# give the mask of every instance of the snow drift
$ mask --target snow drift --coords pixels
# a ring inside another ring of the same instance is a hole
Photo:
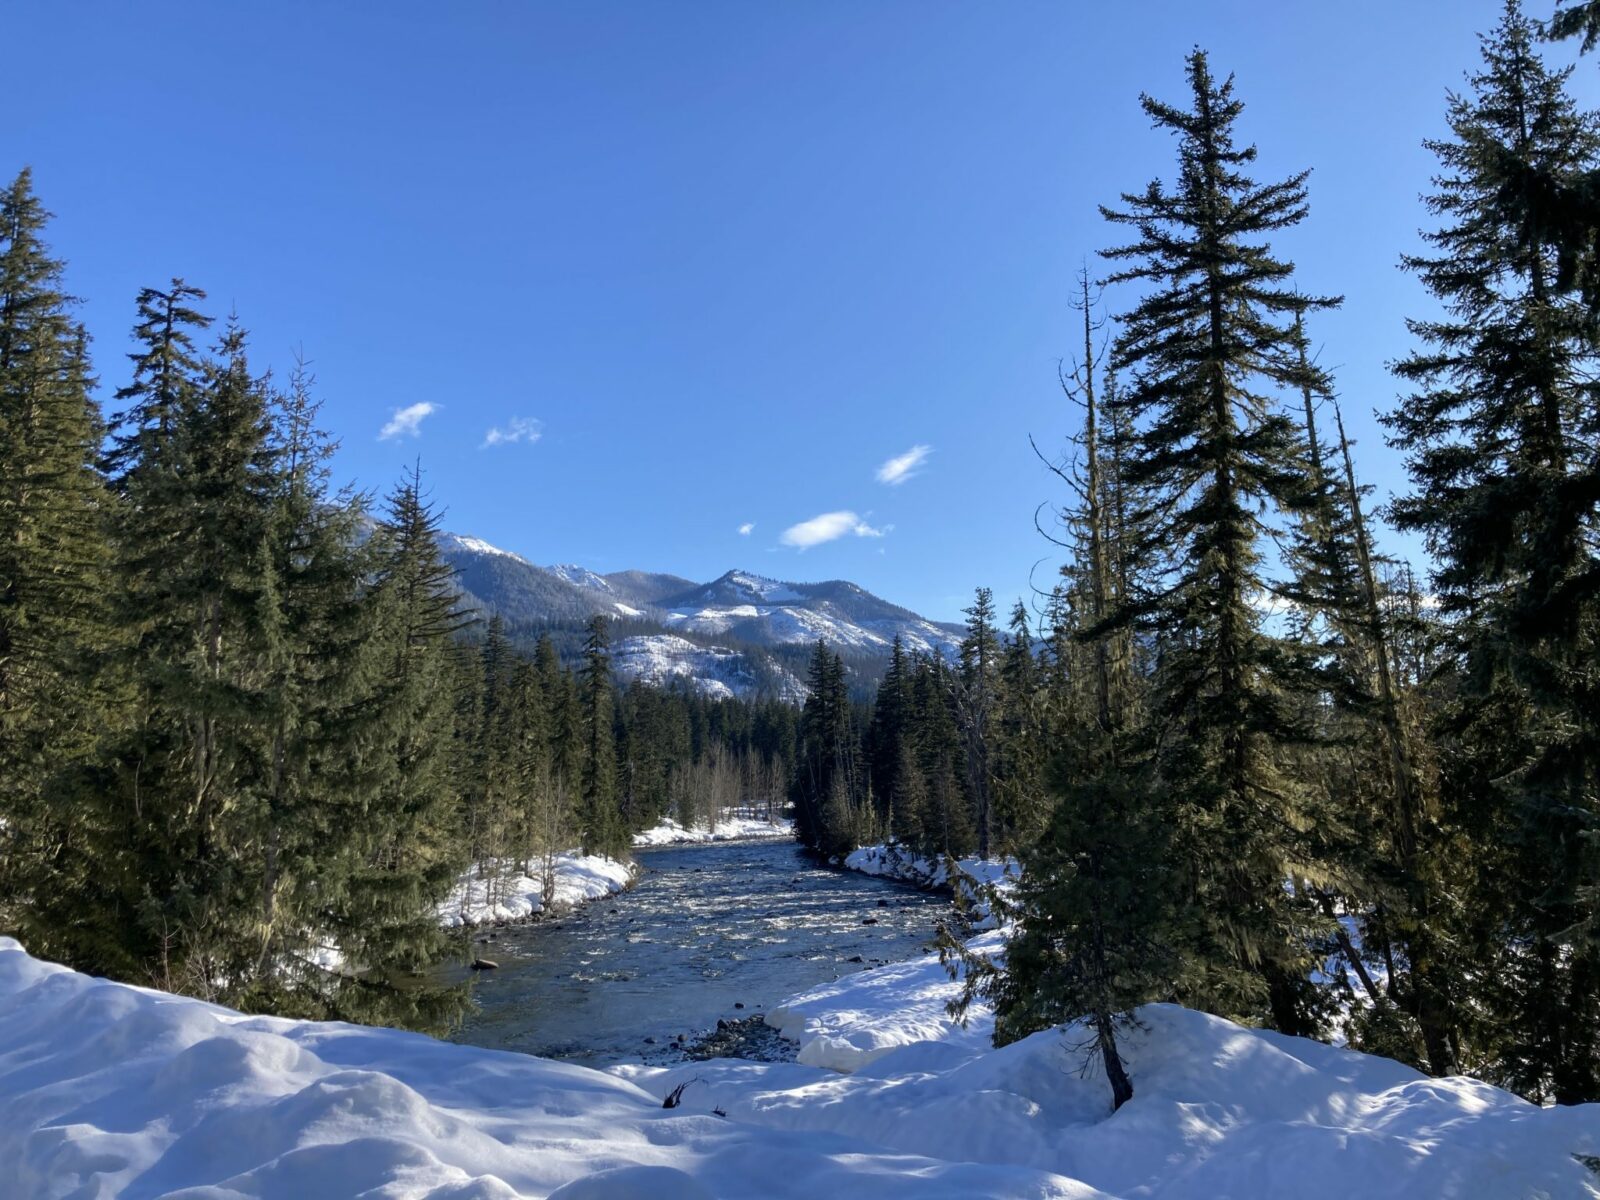
[[[745,1198],[1096,1198],[1309,1200],[1328,1196],[1592,1199],[1600,1181],[1576,1156],[1600,1154],[1600,1105],[1545,1110],[1471,1079],[1430,1080],[1392,1061],[1259,1031],[1168,1005],[1140,1010],[1144,1028],[1124,1039],[1137,1095],[1114,1116],[1100,1071],[1084,1067],[1078,1030],[1047,1031],[1000,1050],[987,1049],[980,1027],[958,1034],[903,1019],[884,1049],[849,1075],[805,1065],[720,1060],[665,1069],[630,1066],[602,1072],[519,1055],[458,1046],[396,1031],[242,1015],[197,1001],[98,980],[29,958],[15,941],[0,938],[0,1176],[7,1198],[164,1197],[185,1200],[401,1198],[440,1200]],[[903,963],[853,977],[853,987],[805,1002],[819,1021],[846,1005],[861,1016],[930,1013],[939,987]],[[661,1096],[691,1080],[678,1109],[662,1109]]]
[[[98,980],[32,959],[12,939],[0,938],[0,1194],[11,1200],[169,1197],[173,1200],[422,1200],[498,1200],[558,1196],[563,1200],[676,1200],[767,1196],[797,1200],[852,1197],[958,1200],[985,1197],[1079,1199],[1097,1194],[1071,1181],[1033,1168],[948,1162],[878,1149],[857,1137],[766,1129],[685,1109],[663,1110],[660,1099],[613,1075],[541,1059],[454,1045],[399,1031],[241,1015],[203,1002]]]
[[[1474,1079],[1430,1079],[1396,1062],[1241,1026],[1169,1004],[1140,1009],[1142,1029],[1125,1035],[1124,1048],[1137,1091],[1132,1101],[1110,1114],[1110,1090],[1097,1063],[1086,1063],[1087,1032],[1080,1027],[1046,1031],[995,1051],[981,1025],[926,1041],[915,1015],[932,1016],[928,977],[890,967],[864,973],[837,994],[844,1007],[831,1015],[821,991],[810,995],[813,1062],[859,1064],[851,1075],[800,1064],[761,1066],[727,1059],[672,1068],[614,1068],[658,1095],[693,1077],[703,1081],[685,1092],[684,1106],[701,1112],[718,1105],[730,1119],[794,1133],[851,1134],[896,1152],[1047,1170],[1082,1182],[1085,1195],[1165,1200],[1325,1200],[1330,1197],[1578,1200],[1600,1196],[1600,1178],[1578,1158],[1600,1148],[1600,1105],[1545,1110]],[[908,1010],[887,1007],[878,1043],[865,1052],[827,1032],[832,1015],[845,1027],[866,1028],[873,1001],[888,1002],[898,986],[904,983]],[[888,982],[865,978],[892,971]]]

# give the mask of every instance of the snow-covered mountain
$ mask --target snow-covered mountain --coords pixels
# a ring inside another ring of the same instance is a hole
[[[626,636],[613,647],[613,666],[619,675],[661,687],[682,681],[701,694],[713,698],[744,696],[763,691],[776,694],[778,698],[797,703],[805,700],[806,686],[784,667],[776,663],[758,664],[750,653],[717,646],[702,646],[672,634]]]
[[[456,569],[465,601],[482,611],[500,614],[512,627],[571,627],[601,613],[621,624],[614,659],[619,675],[662,684],[683,681],[708,695],[772,694],[799,700],[805,693],[795,673],[797,655],[819,639],[867,665],[886,660],[896,635],[908,650],[954,655],[960,639],[960,627],[929,621],[843,580],[799,584],[734,569],[706,584],[674,575],[632,571],[601,574],[573,563],[544,567],[470,535],[446,534],[440,540],[446,558]]]
[[[956,627],[937,624],[879,598],[850,582],[834,581],[811,584],[785,582],[734,570],[714,581],[661,601],[662,619],[672,628],[714,635],[727,635],[760,645],[809,644],[821,639],[840,649],[887,653],[898,635],[908,650],[954,655],[961,637]]]

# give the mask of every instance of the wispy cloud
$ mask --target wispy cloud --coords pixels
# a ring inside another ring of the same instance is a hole
[[[379,432],[379,440],[390,440],[404,436],[414,437],[419,435],[422,420],[437,411],[437,406],[428,402],[419,402],[394,411],[391,417]]]
[[[860,537],[882,537],[893,527],[874,528],[853,511],[837,511],[822,514],[789,527],[779,536],[782,543],[802,550],[849,535]]]
[[[489,428],[480,449],[501,445],[521,442],[531,444],[539,441],[542,436],[542,422],[532,418],[512,417],[505,426]]]
[[[753,531],[755,527],[754,522],[744,522],[738,528],[738,533],[742,536],[749,536]]]
[[[876,473],[876,479],[881,483],[892,486],[898,486],[916,475],[932,451],[932,447],[924,444],[918,444],[903,454],[890,458],[879,467]]]

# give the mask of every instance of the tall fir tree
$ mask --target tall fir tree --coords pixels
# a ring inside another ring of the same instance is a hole
[[[125,972],[194,994],[228,1000],[248,980],[255,957],[254,902],[243,860],[256,860],[248,814],[259,801],[256,730],[265,704],[267,623],[272,587],[267,549],[277,452],[271,442],[268,387],[249,370],[242,330],[230,323],[210,357],[198,357],[191,336],[209,322],[189,305],[204,295],[175,281],[171,290],[142,292],[134,382],[117,394],[129,407],[119,415],[110,460],[118,493],[116,565],[121,581],[117,614],[133,635],[119,665],[137,702],[137,723],[113,752],[127,835],[108,857],[117,891]]]
[[[50,253],[43,236],[50,215],[33,192],[31,173],[25,168],[0,196],[0,910],[37,953],[75,959],[77,934],[93,924],[72,904],[96,879],[97,840],[105,834],[102,808],[84,802],[100,735],[118,719],[114,698],[102,687],[97,665],[114,637],[104,602],[110,580],[105,522],[107,496],[95,466],[102,429],[87,357],[87,337],[72,315],[73,299],[64,291],[64,264]]]
[[[262,703],[251,734],[252,766],[259,776],[251,807],[239,815],[249,826],[249,855],[239,866],[250,883],[241,900],[248,910],[254,893],[256,955],[250,971],[242,973],[234,1002],[247,1009],[322,1016],[341,983],[322,966],[329,945],[329,901],[338,891],[337,881],[355,865],[345,830],[355,823],[376,726],[363,644],[372,631],[364,607],[369,556],[361,543],[364,497],[332,489],[329,464],[336,445],[320,430],[312,377],[304,363],[297,363],[286,390],[273,396],[272,433],[276,462],[267,515],[266,556],[271,586],[265,597]]]
[[[1129,485],[1149,497],[1134,557],[1165,565],[1148,595],[1124,598],[1114,617],[1159,645],[1155,705],[1159,785],[1178,799],[1173,819],[1187,853],[1193,961],[1206,969],[1191,981],[1193,1001],[1237,1015],[1266,1017],[1287,1033],[1311,1033],[1317,1028],[1305,981],[1312,963],[1301,906],[1283,881],[1315,872],[1304,831],[1314,821],[1301,786],[1282,770],[1281,748],[1304,739],[1292,700],[1291,647],[1266,626],[1255,602],[1267,590],[1264,517],[1291,511],[1304,501],[1304,453],[1293,425],[1279,409],[1279,394],[1305,382],[1294,328],[1298,316],[1335,301],[1308,297],[1292,287],[1292,265],[1273,256],[1265,236],[1295,226],[1306,214],[1305,174],[1262,185],[1245,174],[1257,151],[1236,144],[1234,126],[1242,110],[1230,80],[1215,81],[1205,53],[1196,49],[1186,63],[1193,105],[1186,110],[1144,96],[1142,104],[1155,125],[1178,136],[1178,178],[1171,192],[1159,180],[1103,212],[1110,221],[1133,228],[1137,240],[1104,253],[1116,266],[1110,282],[1143,285],[1145,297],[1120,317],[1112,364],[1129,381],[1115,402],[1129,429],[1122,470]]]
[[[813,648],[808,675],[808,695],[800,719],[795,773],[790,795],[796,810],[796,832],[801,841],[828,855],[845,853],[856,846],[860,825],[857,807],[860,784],[858,777],[859,736],[854,728],[844,662],[820,639]]]
[[[460,989],[420,981],[451,953],[450,942],[439,921],[439,910],[469,860],[458,833],[455,764],[451,752],[454,700],[451,640],[471,620],[458,605],[452,570],[439,553],[437,515],[423,494],[420,467],[413,469],[389,495],[382,520],[369,545],[372,562],[364,661],[375,728],[356,808],[345,831],[353,860],[332,900],[331,936],[356,969],[347,974],[335,999],[334,1014],[349,1019],[443,1030],[459,1015],[465,998]]]
[[[1397,527],[1423,532],[1437,565],[1433,580],[1454,676],[1455,698],[1441,726],[1452,812],[1488,856],[1479,863],[1481,942],[1502,985],[1492,1005],[1500,1044],[1492,1054],[1512,1087],[1565,1101],[1600,1097],[1600,941],[1577,931],[1596,928],[1597,837],[1600,827],[1600,638],[1594,442],[1600,428],[1592,313],[1562,278],[1559,211],[1513,184],[1533,176],[1573,186],[1596,170],[1600,131],[1567,92],[1568,74],[1547,68],[1534,48],[1538,30],[1512,1],[1498,27],[1482,41],[1482,66],[1449,105],[1450,136],[1427,143],[1442,164],[1427,206],[1440,225],[1425,235],[1431,251],[1405,260],[1445,310],[1440,317],[1409,322],[1422,347],[1395,366],[1416,389],[1387,417],[1394,443],[1405,451],[1415,490],[1391,505]]]
[[[580,794],[584,847],[586,853],[623,854],[630,831],[623,829],[617,804],[616,747],[614,728],[615,697],[612,681],[606,618],[597,615],[588,623],[579,684],[584,751]]]
[[[1043,765],[1050,741],[1043,713],[1041,668],[1036,655],[1032,616],[1020,599],[1012,609],[997,674],[998,699],[993,751],[994,813],[998,850],[1012,855],[1035,840],[1049,815],[1043,779]]]
[[[964,746],[965,781],[979,857],[989,858],[994,829],[992,752],[995,735],[997,673],[999,664],[999,641],[991,588],[978,587],[972,605],[966,609],[966,634],[961,645],[959,683],[955,694]]]
[[[1117,1109],[1134,1095],[1134,1082],[1123,1061],[1118,1039],[1140,1004],[1177,995],[1182,963],[1175,846],[1170,804],[1155,782],[1147,740],[1139,724],[1141,682],[1132,671],[1131,630],[1110,620],[1128,577],[1117,565],[1121,532],[1110,497],[1118,488],[1103,464],[1090,301],[1084,281],[1084,358],[1062,384],[1084,413],[1073,466],[1057,471],[1073,492],[1061,519],[1074,549],[1052,603],[1054,669],[1045,674],[1041,702],[1047,751],[1041,780],[1051,805],[1044,827],[1019,850],[1023,869],[1010,908],[1012,923],[1003,970],[945,942],[945,960],[959,959],[968,972],[957,1012],[981,994],[995,1003],[997,1045],[1080,1017],[1088,1027],[1088,1053],[1100,1061]]]

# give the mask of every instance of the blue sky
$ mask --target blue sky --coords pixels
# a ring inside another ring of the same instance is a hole
[[[1371,415],[1397,392],[1383,365],[1408,347],[1403,318],[1431,311],[1417,284],[1395,268],[1426,218],[1417,200],[1433,167],[1420,139],[1440,132],[1446,88],[1457,86],[1500,6],[1487,0],[1323,4],[1201,3],[493,3],[57,4],[8,4],[7,105],[0,172],[32,164],[108,390],[122,383],[136,289],[180,274],[244,320],[259,364],[286,367],[299,347],[312,362],[345,479],[383,489],[419,454],[450,527],[546,562],[712,577],[733,566],[791,579],[847,578],[933,617],[955,618],[978,583],[1005,601],[1048,579],[1057,556],[1032,529],[1035,506],[1062,496],[1027,444],[1058,445],[1071,420],[1055,385],[1056,364],[1079,340],[1070,303],[1079,264],[1114,239],[1095,207],[1172,170],[1171,139],[1148,128],[1137,94],[1183,100],[1182,57],[1196,43],[1236,79],[1264,179],[1311,167],[1311,220],[1279,242],[1307,290],[1345,295],[1345,307],[1315,325],[1324,363],[1336,366],[1364,475],[1385,495],[1405,482]],[[1582,63],[1573,82],[1584,103],[1597,103],[1596,66]],[[924,448],[897,476],[884,465]]]

